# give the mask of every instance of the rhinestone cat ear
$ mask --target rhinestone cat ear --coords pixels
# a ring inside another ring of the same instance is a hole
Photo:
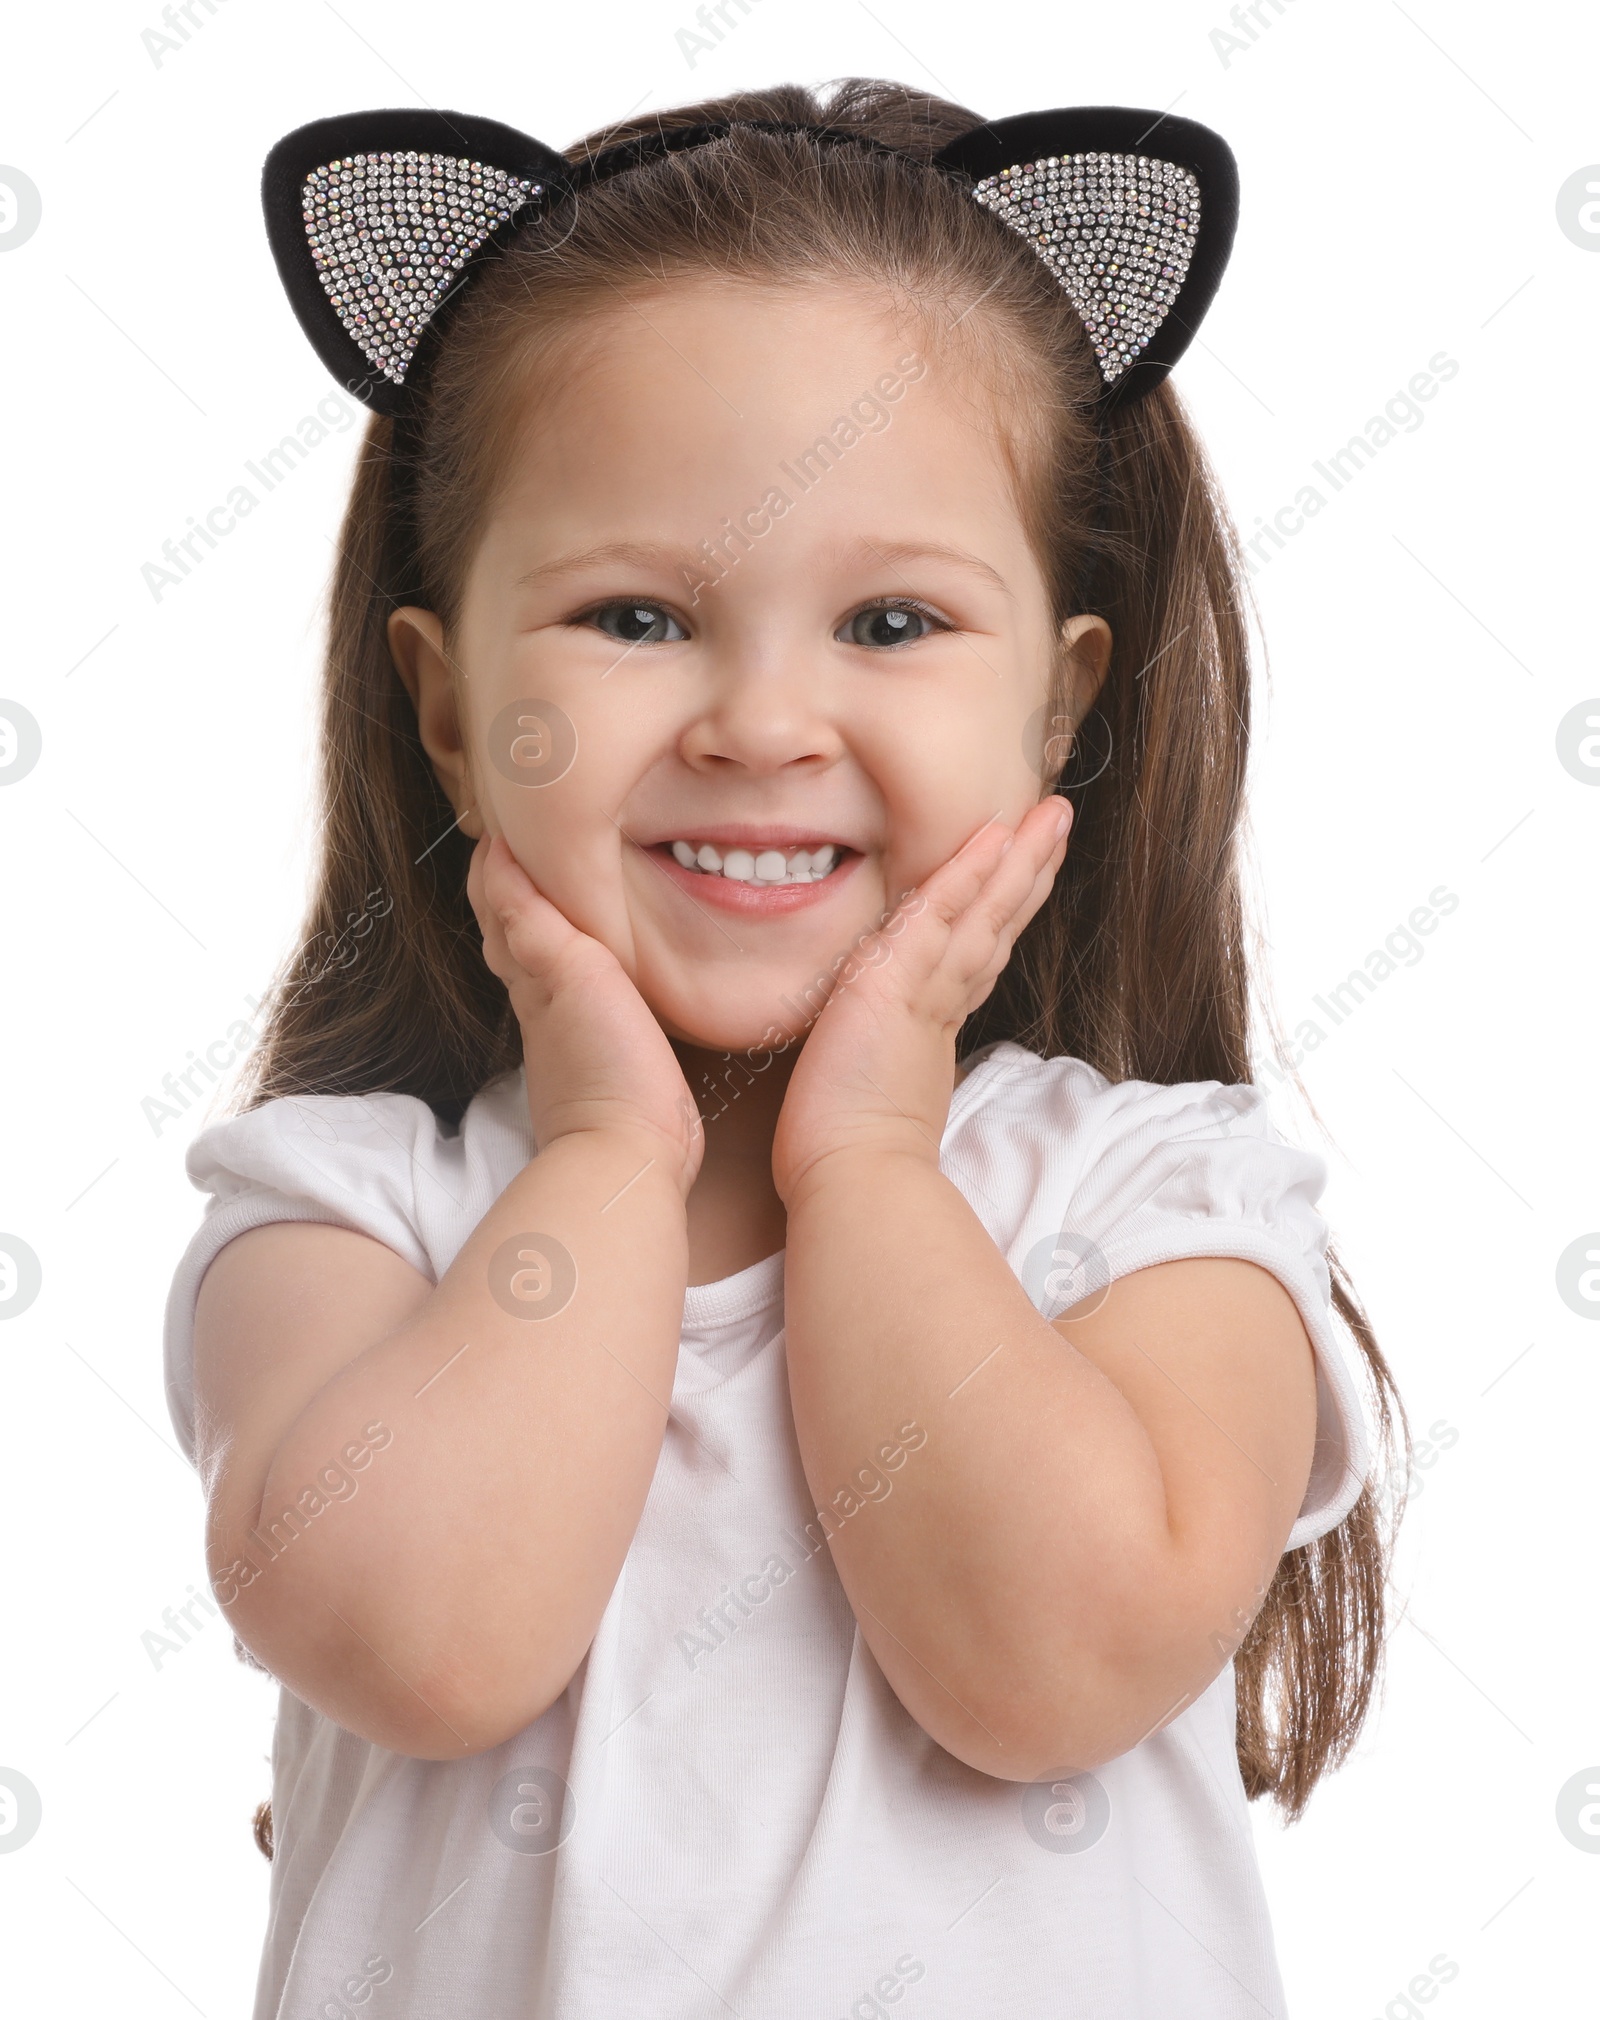
[[[324,364],[353,396],[384,415],[406,411],[406,383],[445,304],[522,219],[591,178],[630,166],[634,151],[621,147],[580,173],[544,144],[497,122],[457,113],[394,109],[337,117],[301,126],[278,142],[267,157],[261,186],[269,240],[291,307]],[[1233,155],[1219,135],[1193,121],[1129,107],[1090,107],[1029,114],[976,127],[939,152],[934,166],[964,176],[975,199],[1032,246],[1068,294],[1095,347],[1107,406],[1140,398],[1162,379],[1187,347],[1221,280],[1237,223],[1238,179]],[[701,133],[666,130],[663,145],[691,144]]]
[[[1122,107],[1084,107],[1021,115],[976,128],[941,150],[935,164],[970,178],[972,197],[1023,238],[1052,271],[1083,321],[1099,362],[1106,408],[1139,400],[1163,379],[1191,341],[1218,288],[1232,245],[1238,217],[1238,174],[1234,156],[1219,134],[1196,122],[1162,113]]]
[[[514,129],[480,117],[406,108],[336,117],[302,126],[275,143],[263,166],[262,199],[271,250],[294,313],[325,365],[349,392],[379,413],[394,415],[404,406],[406,377],[442,303],[460,287],[470,267],[514,221],[568,187],[567,163],[553,150]]]

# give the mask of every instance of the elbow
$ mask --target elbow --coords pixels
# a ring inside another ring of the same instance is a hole
[[[242,1591],[224,1608],[237,1640],[257,1662],[307,1706],[365,1741],[397,1754],[421,1760],[460,1760],[492,1751],[526,1729],[561,1698],[580,1663],[523,1661],[495,1675],[483,1649],[431,1653],[420,1639],[402,1647],[345,1594],[323,1607],[305,1590],[291,1591],[286,1578],[275,1592]]]
[[[1201,1655],[1191,1640],[1125,1650],[1090,1650],[1080,1642],[1062,1652],[1030,1651],[985,1676],[968,1676],[961,1703],[938,1691],[906,1705],[918,1722],[945,1750],[976,1770],[999,1780],[1030,1784],[1093,1771],[1132,1750],[1190,1707],[1218,1675],[1228,1656],[1206,1649]]]
[[[394,1707],[403,1727],[398,1742],[384,1739],[378,1742],[410,1757],[428,1760],[459,1760],[491,1752],[524,1732],[560,1700],[571,1678],[544,1687],[527,1685],[513,1697],[492,1697],[479,1690],[452,1696],[430,1690],[431,1703]]]
[[[1081,1706],[1054,1701],[1037,1708],[1019,1707],[1009,1696],[1003,1704],[987,1704],[948,1716],[913,1714],[944,1750],[978,1772],[995,1779],[1024,1784],[1075,1776],[1103,1765],[1138,1743],[1139,1734],[1129,1734],[1126,1722],[1097,1716]]]
[[[422,1760],[461,1760],[492,1752],[523,1733],[559,1701],[570,1683],[571,1674],[543,1676],[525,1671],[511,1684],[496,1686],[480,1675],[465,1673],[452,1661],[427,1670],[419,1666],[414,1683],[398,1678],[383,1665],[369,1662],[340,1676],[335,1687],[324,1689],[324,1702],[297,1690],[314,1708],[373,1743],[410,1758]]]

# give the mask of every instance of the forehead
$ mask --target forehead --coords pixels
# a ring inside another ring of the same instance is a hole
[[[489,541],[570,546],[585,538],[645,538],[658,527],[688,541],[713,540],[775,489],[791,504],[781,551],[793,559],[817,544],[878,528],[885,539],[928,538],[979,549],[998,567],[1018,568],[1026,540],[994,387],[974,361],[976,347],[931,341],[927,324],[880,289],[815,283],[787,288],[698,278],[638,293],[574,331],[526,399],[488,531]]]

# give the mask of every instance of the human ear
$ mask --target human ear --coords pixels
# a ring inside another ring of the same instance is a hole
[[[387,633],[391,658],[416,710],[420,739],[440,785],[456,812],[459,829],[476,840],[483,834],[482,816],[477,806],[468,755],[462,738],[452,663],[445,648],[443,628],[437,614],[417,606],[400,606],[389,615]]]
[[[1060,636],[1064,661],[1069,670],[1073,719],[1080,722],[1094,704],[1108,671],[1114,635],[1105,619],[1097,615],[1081,614],[1066,621],[1062,626]]]
[[[1058,697],[1050,718],[1050,733],[1044,738],[1041,754],[1045,791],[1057,790],[1059,779],[1075,746],[1077,729],[1092,709],[1107,675],[1113,639],[1108,623],[1097,615],[1081,614],[1063,622],[1059,634],[1059,649],[1054,690]]]

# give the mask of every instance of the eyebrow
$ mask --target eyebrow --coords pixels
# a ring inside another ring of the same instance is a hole
[[[888,562],[912,562],[925,559],[939,560],[956,565],[976,574],[1003,592],[1010,593],[1005,580],[991,565],[976,556],[943,544],[918,542],[859,542],[855,547],[862,555]]]
[[[681,565],[696,558],[686,550],[681,552],[674,548],[659,548],[643,543],[622,541],[600,544],[561,555],[532,567],[514,579],[513,587],[520,587],[550,576],[576,572],[583,569],[618,564],[643,568]]]
[[[603,543],[554,557],[531,568],[514,578],[513,587],[522,587],[550,577],[606,566],[667,567],[675,572],[704,558],[696,551],[629,541]],[[934,559],[962,567],[1007,594],[1011,593],[1002,575],[979,557],[947,545],[925,542],[870,542],[862,540],[850,543],[840,551],[843,557],[870,559],[892,564]]]

